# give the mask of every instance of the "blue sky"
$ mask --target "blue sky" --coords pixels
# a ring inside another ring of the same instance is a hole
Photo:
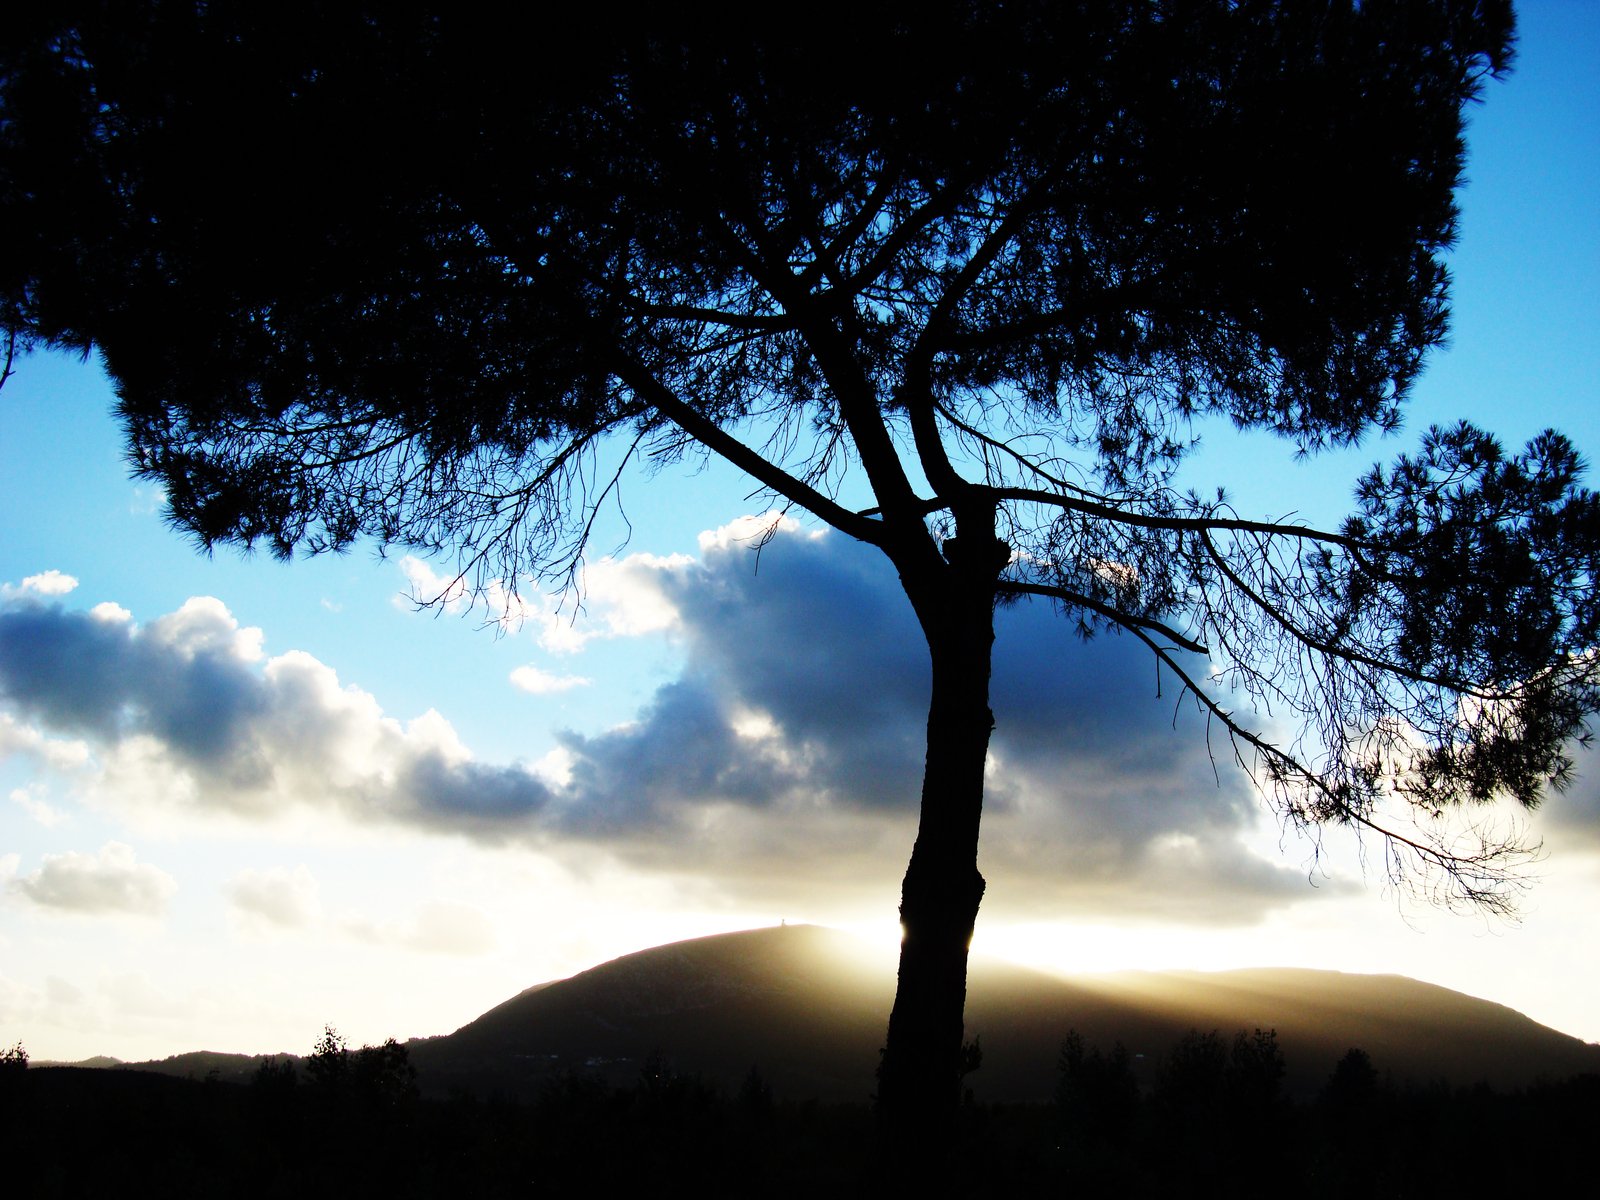
[[[790,919],[844,924],[891,945],[897,885],[909,850],[926,667],[891,572],[838,535],[786,524],[758,560],[750,551],[751,485],[721,467],[629,479],[623,498],[632,537],[614,516],[596,537],[582,611],[528,591],[514,621],[495,623],[496,609],[417,611],[405,596],[436,594],[448,570],[373,549],[287,564],[223,552],[207,559],[163,523],[159,495],[127,479],[107,386],[91,361],[29,358],[0,394],[0,632],[9,691],[0,688],[0,1045],[22,1039],[37,1057],[148,1057],[190,1049],[307,1050],[326,1021],[360,1041],[446,1032],[528,985],[661,940]],[[1589,1040],[1600,1040],[1591,914],[1600,909],[1600,770],[1583,755],[1580,784],[1535,818],[1546,852],[1519,926],[1444,913],[1400,899],[1355,849],[1331,839],[1318,866],[1308,845],[1282,833],[1241,778],[1213,768],[1200,731],[1155,695],[1151,667],[1116,638],[1079,646],[1042,609],[1005,612],[996,659],[998,729],[982,860],[989,882],[978,947],[1061,970],[1296,965],[1409,974],[1497,1000]],[[1210,429],[1193,480],[1228,487],[1241,511],[1334,522],[1364,467],[1409,448],[1426,425],[1468,417],[1516,444],[1550,424],[1599,453],[1600,9],[1579,0],[1524,5],[1518,67],[1473,113],[1451,346],[1430,365],[1398,437],[1299,464],[1273,439]]]

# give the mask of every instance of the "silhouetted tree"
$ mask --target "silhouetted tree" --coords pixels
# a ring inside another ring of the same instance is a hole
[[[260,1093],[279,1094],[293,1091],[298,1084],[298,1076],[293,1059],[287,1057],[281,1060],[274,1057],[268,1057],[259,1064],[251,1079],[251,1086]]]
[[[415,1068],[410,1065],[408,1049],[391,1037],[378,1046],[366,1045],[352,1053],[343,1036],[329,1024],[305,1063],[306,1073],[313,1085],[329,1096],[376,1111],[395,1111],[414,1103],[418,1095]],[[269,1068],[264,1065],[257,1072],[258,1083]]]
[[[1257,1028],[1250,1035],[1241,1030],[1235,1035],[1225,1079],[1231,1105],[1234,1111],[1254,1120],[1259,1128],[1283,1102],[1282,1085],[1286,1069],[1282,1052],[1277,1043],[1275,1030],[1264,1031]]]
[[[415,1068],[410,1064],[408,1048],[390,1036],[380,1045],[364,1046],[355,1053],[352,1072],[353,1082],[357,1091],[371,1107],[390,1112],[401,1111],[414,1104],[419,1095]]]
[[[18,1041],[12,1046],[0,1051],[0,1119],[9,1123],[12,1119],[14,1107],[21,1102],[22,1083],[30,1061],[28,1053],[22,1042]]]
[[[351,1055],[345,1038],[331,1025],[326,1025],[312,1052],[304,1061],[307,1075],[314,1087],[330,1092],[343,1089],[351,1076]]]
[[[1336,530],[1243,517],[1217,493],[1182,492],[1175,481],[1205,417],[1274,432],[1306,454],[1395,428],[1426,353],[1444,337],[1463,106],[1510,61],[1509,0],[1213,0],[813,5],[796,21],[756,26],[740,8],[563,6],[513,35],[470,6],[64,1],[11,14],[0,56],[0,324],[21,346],[98,347],[117,385],[135,469],[166,487],[173,519],[203,542],[322,552],[365,538],[458,555],[465,581],[570,580],[623,464],[720,455],[777,498],[887,555],[925,634],[933,673],[920,827],[902,893],[903,949],[878,1094],[893,1128],[942,1144],[959,1102],[967,948],[985,884],[977,869],[996,602],[1050,602],[1083,633],[1122,631],[1191,694],[1290,823],[1375,830],[1393,873],[1437,881],[1447,897],[1499,906],[1509,850],[1391,829],[1389,806],[1431,814],[1504,795],[1528,805],[1570,772],[1567,748],[1596,704],[1596,508],[1568,442],[1546,433],[1515,455],[1468,426],[1428,432],[1418,452],[1360,482],[1357,513]],[[1207,685],[1205,659],[1242,696],[1297,727],[1287,740]]]
[[[1108,1056],[1097,1047],[1089,1047],[1077,1030],[1071,1030],[1063,1042],[1057,1066],[1060,1073],[1055,1097],[1062,1124],[1062,1148],[1068,1174],[1076,1188],[1090,1194],[1105,1194],[1128,1186],[1134,1166],[1129,1157],[1141,1112],[1141,1099],[1130,1052],[1118,1041]]]
[[[1216,1030],[1205,1033],[1194,1029],[1177,1042],[1162,1062],[1154,1093],[1158,1106],[1178,1115],[1175,1124],[1190,1125],[1194,1117],[1217,1112],[1224,1104],[1229,1050]]]
[[[30,1057],[25,1047],[21,1041],[17,1041],[13,1046],[0,1051],[0,1073],[9,1074],[15,1072],[25,1071],[29,1065]]]
[[[1362,1049],[1352,1047],[1341,1058],[1318,1096],[1318,1104],[1333,1114],[1335,1120],[1343,1126],[1352,1126],[1367,1114],[1379,1094],[1379,1076],[1368,1054]]]

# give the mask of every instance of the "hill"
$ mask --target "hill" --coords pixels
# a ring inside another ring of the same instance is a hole
[[[631,1083],[653,1054],[735,1090],[753,1065],[783,1098],[866,1099],[893,992],[893,970],[868,958],[848,935],[817,927],[787,926],[696,939],[633,953],[566,979],[528,989],[447,1036],[412,1042],[410,1051],[425,1089],[526,1094],[560,1071],[590,1073],[614,1083]],[[1358,1046],[1397,1081],[1486,1082],[1503,1089],[1600,1070],[1600,1048],[1545,1027],[1505,1007],[1399,976],[1360,976],[1309,970],[1137,973],[1069,980],[990,960],[974,959],[969,986],[966,1028],[982,1042],[983,1065],[969,1081],[981,1100],[1040,1100],[1053,1093],[1059,1044],[1070,1028],[1107,1049],[1119,1040],[1135,1054],[1135,1067],[1149,1083],[1160,1057],[1188,1031],[1276,1029],[1288,1066],[1291,1093],[1315,1093],[1347,1048]]]

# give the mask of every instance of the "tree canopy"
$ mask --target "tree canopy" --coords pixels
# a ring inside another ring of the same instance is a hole
[[[202,542],[322,552],[366,538],[453,554],[471,580],[570,580],[620,469],[716,454],[778,498],[889,556],[924,629],[934,669],[921,829],[901,908],[907,938],[883,1095],[956,1094],[966,945],[984,884],[974,864],[989,727],[988,666],[996,602],[1051,602],[1087,636],[1110,629],[1137,639],[1205,710],[1288,821],[1377,829],[1397,873],[1420,868],[1452,898],[1503,905],[1507,844],[1460,845],[1438,815],[1505,796],[1527,805],[1566,780],[1597,695],[1595,574],[1600,512],[1572,445],[1550,432],[1513,454],[1468,425],[1429,431],[1418,450],[1360,480],[1355,514],[1336,530],[1251,518],[1180,474],[1206,419],[1274,433],[1306,455],[1394,429],[1427,353],[1445,338],[1464,106],[1511,61],[1512,15],[1506,0],[945,3],[811,7],[780,34],[739,9],[545,12],[524,32],[469,6],[60,3],[19,17],[0,56],[0,317],[15,345],[97,348],[117,383],[134,469],[164,485],[174,521]],[[925,1040],[908,1033],[914,995],[946,996]],[[1417,833],[1383,824],[1392,807],[1424,815]]]

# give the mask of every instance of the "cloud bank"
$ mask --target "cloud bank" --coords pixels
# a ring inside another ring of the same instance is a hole
[[[257,819],[308,809],[352,820],[576,854],[600,852],[636,867],[700,881],[736,900],[814,912],[864,897],[893,896],[915,833],[929,678],[925,646],[893,574],[872,549],[784,524],[756,557],[748,521],[703,536],[698,558],[637,555],[591,566],[592,606],[583,621],[536,621],[534,634],[548,649],[579,650],[587,640],[664,632],[681,640],[685,665],[624,727],[558,733],[557,769],[480,762],[436,711],[403,723],[303,651],[265,657],[261,631],[241,628],[220,601],[201,597],[141,627],[115,605],[75,612],[40,594],[0,609],[0,700],[11,715],[13,740],[73,739],[91,748],[94,791],[109,802]],[[1303,870],[1248,851],[1261,808],[1255,794],[1227,762],[1213,763],[1200,721],[1158,694],[1154,665],[1134,642],[1111,637],[1081,644],[1047,606],[1022,604],[999,612],[993,691],[996,716],[981,866],[991,881],[985,911],[1243,923],[1307,894]],[[298,920],[292,880],[236,881],[232,901],[265,921]],[[530,691],[554,691],[583,677],[526,669],[513,682]]]

